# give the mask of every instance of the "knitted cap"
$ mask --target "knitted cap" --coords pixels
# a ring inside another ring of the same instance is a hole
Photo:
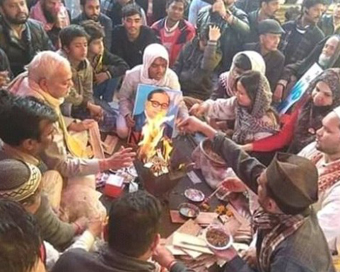
[[[36,166],[17,160],[7,159],[0,161],[0,198],[8,198],[12,199],[16,201],[21,201],[26,199],[35,193],[41,181],[41,175],[40,171]]]
[[[303,211],[318,200],[318,173],[314,164],[309,160],[299,156],[286,153],[277,153],[276,155],[266,170],[267,181],[267,185],[273,195],[273,198],[280,209],[287,214],[295,214]]]

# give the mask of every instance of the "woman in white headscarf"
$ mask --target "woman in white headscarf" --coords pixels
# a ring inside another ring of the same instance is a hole
[[[139,84],[145,84],[168,88],[180,91],[180,84],[177,76],[169,67],[169,60],[168,53],[165,47],[159,44],[151,44],[146,47],[143,56],[143,64],[135,66],[132,70],[127,71],[119,93],[119,110],[120,114],[117,121],[117,133],[119,137],[124,138],[128,136],[129,129],[134,126],[132,115],[134,104],[137,88]],[[187,111],[184,104],[181,104],[179,114],[182,115],[186,115]]]
[[[235,55],[233,59],[232,65],[229,71],[222,73],[219,78],[218,87],[211,95],[211,99],[215,100],[219,98],[228,98],[234,96],[236,91],[235,88],[235,82],[236,78],[246,71],[250,70],[259,72],[264,76],[266,71],[266,66],[262,56],[258,53],[254,51],[243,51]]]

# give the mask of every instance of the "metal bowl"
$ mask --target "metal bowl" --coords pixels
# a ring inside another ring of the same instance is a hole
[[[219,155],[212,151],[212,141],[207,138],[200,142],[200,149],[205,156],[212,162],[217,166],[222,167],[226,167],[226,163]]]
[[[199,190],[191,188],[190,189],[186,189],[184,193],[185,197],[192,201],[193,202],[200,202],[204,200],[205,198],[205,196],[203,192]]]
[[[188,203],[183,203],[179,205],[178,209],[181,216],[187,219],[192,219],[196,218],[199,214],[200,212],[198,207],[192,204]]]

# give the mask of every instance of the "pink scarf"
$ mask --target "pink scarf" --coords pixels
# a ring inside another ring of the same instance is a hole
[[[64,5],[62,4],[58,7],[58,11],[57,22],[53,23],[48,23],[43,12],[40,1],[38,1],[37,4],[32,7],[30,13],[30,17],[43,23],[44,29],[46,31],[50,31],[57,23],[60,28],[63,28],[71,24],[70,23],[70,22],[68,14],[66,9]]]

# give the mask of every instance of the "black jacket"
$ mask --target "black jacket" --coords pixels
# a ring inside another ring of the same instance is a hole
[[[210,40],[202,52],[199,47],[199,41],[197,37],[190,42],[186,44],[180,53],[178,58],[173,68],[173,69],[178,76],[181,86],[182,91],[184,96],[189,96],[203,100],[209,99],[211,93],[214,88],[214,78],[216,84],[217,80],[214,75],[215,68],[216,68],[221,60],[221,52],[217,45],[217,42],[211,42]]]
[[[222,55],[222,59],[221,66],[219,72],[229,71],[234,55],[240,51],[247,35],[249,34],[250,30],[248,21],[247,16],[244,12],[234,6],[228,9],[234,15],[234,20],[232,25],[229,25],[217,12],[212,12],[212,8],[208,7],[202,8],[198,15],[197,24],[197,28],[199,32],[203,31],[210,25],[216,25],[220,27],[222,35],[221,34],[220,40]]]
[[[21,40],[19,40],[14,36],[10,33],[12,32],[6,22],[2,19],[0,19],[0,46],[6,53],[10,63],[12,72],[15,76],[24,71],[24,66],[28,64],[33,58],[37,52],[47,50],[55,50],[51,42],[43,28],[42,24],[37,21],[29,18],[25,24],[25,30],[23,31]]]
[[[112,53],[120,57],[125,61],[126,61],[130,68],[132,68],[137,65],[142,64],[142,58],[144,50],[149,44],[155,43],[159,43],[159,39],[156,36],[152,29],[146,26],[141,26],[140,35],[136,40],[132,42],[128,39],[126,31],[123,25],[119,25],[114,27],[112,35],[112,42],[111,53]]]
[[[110,51],[111,50],[112,34],[112,22],[110,18],[104,14],[102,13],[101,12],[98,18],[98,21],[102,26],[104,29],[105,34],[104,41],[104,45],[106,49]],[[82,13],[72,20],[72,24],[78,24],[78,25],[82,22],[86,20],[89,20],[84,13]]]
[[[280,79],[284,66],[285,58],[283,54],[278,50],[277,51],[273,51],[263,56],[262,56],[265,62],[266,66],[266,71],[265,75],[268,80],[269,83],[272,91],[274,91],[278,81]],[[250,50],[255,51],[262,55],[261,52],[261,47],[259,43],[251,43],[244,45],[244,50]]]
[[[300,18],[295,21],[290,21],[282,25],[285,32],[286,33],[282,35],[281,40],[279,47],[280,51],[285,55],[285,65],[291,64],[301,60],[305,58],[324,37],[323,33],[318,26],[312,26],[308,27],[308,28],[304,34],[299,34],[297,28]]]

